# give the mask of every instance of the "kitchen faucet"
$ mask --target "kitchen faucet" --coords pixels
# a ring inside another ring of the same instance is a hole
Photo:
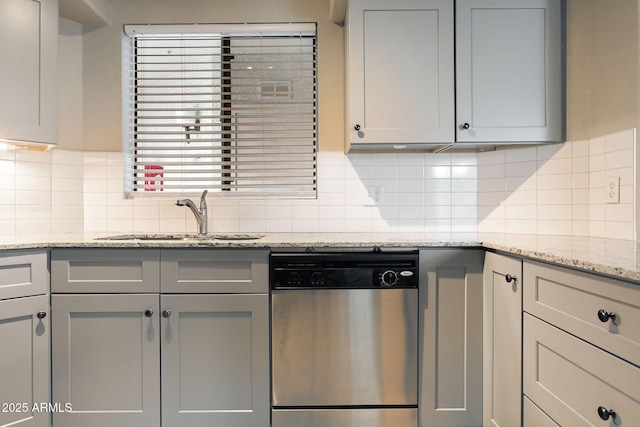
[[[175,204],[178,206],[186,206],[190,208],[194,215],[196,219],[198,227],[198,234],[202,235],[206,235],[208,231],[207,224],[208,224],[207,211],[207,207],[205,197],[209,190],[204,190],[201,196],[200,201],[200,205],[199,210],[196,206],[192,200],[187,198],[180,198],[176,199]]]

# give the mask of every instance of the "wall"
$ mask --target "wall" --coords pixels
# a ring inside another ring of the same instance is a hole
[[[233,9],[221,0],[190,0],[187,4],[170,0],[113,0],[113,25],[101,28],[83,27],[61,19],[60,48],[60,146],[50,153],[0,152],[0,233],[9,239],[41,233],[183,231],[195,231],[195,222],[188,211],[174,206],[171,198],[123,200],[121,180],[120,89],[120,31],[123,22],[166,22],[162,17],[171,16],[175,22],[267,21],[296,20],[319,21],[320,115],[319,200],[307,201],[285,201],[210,199],[212,231],[294,231],[423,232],[436,239],[475,235],[476,231],[581,235],[634,239],[635,184],[635,129],[638,118],[637,0],[620,0],[614,3],[595,0],[568,0],[567,57],[567,130],[571,142],[561,145],[473,154],[373,154],[343,155],[343,67],[342,28],[328,21],[328,0],[279,0],[275,3],[235,0]],[[605,183],[608,176],[621,176],[621,204],[604,204]],[[375,208],[366,199],[365,185],[384,186],[384,206]]]
[[[225,0],[192,0],[186,1],[164,0],[112,0],[112,24],[101,28],[86,29],[83,39],[83,57],[84,150],[107,151],[121,151],[121,43],[122,25],[129,23],[262,22],[318,22],[319,149],[323,151],[343,151],[343,51],[342,28],[329,20],[329,0],[279,0],[275,1],[235,0],[231,3]],[[67,148],[66,141],[61,141],[62,148]]]
[[[638,127],[640,119],[639,100],[640,91],[639,80],[639,51],[638,0],[617,0],[613,1],[591,0],[567,0],[567,122],[567,140],[574,140],[594,138],[624,130]]]

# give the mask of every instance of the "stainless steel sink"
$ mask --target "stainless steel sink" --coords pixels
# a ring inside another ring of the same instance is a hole
[[[204,236],[204,238],[219,240],[256,240],[264,238],[265,236],[264,234],[254,233],[229,233],[227,234],[213,234],[209,236]]]
[[[174,234],[128,234],[103,237],[95,240],[128,241],[197,241],[216,240],[231,241],[238,240],[257,240],[263,238],[265,234],[253,233],[228,233],[199,235],[199,234],[176,233]]]

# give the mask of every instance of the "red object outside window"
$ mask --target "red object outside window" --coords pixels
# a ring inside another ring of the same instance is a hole
[[[144,181],[145,186],[144,191],[150,191],[148,192],[157,191],[163,191],[163,180],[157,178],[163,178],[163,167],[158,165],[145,165],[144,170],[145,168],[145,183]]]

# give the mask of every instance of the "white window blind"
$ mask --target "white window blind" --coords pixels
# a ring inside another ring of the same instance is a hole
[[[225,195],[307,197],[316,197],[317,137],[316,24],[220,25],[195,25],[126,25],[124,40],[124,114],[125,192],[127,196],[166,193],[198,193],[205,189]]]

